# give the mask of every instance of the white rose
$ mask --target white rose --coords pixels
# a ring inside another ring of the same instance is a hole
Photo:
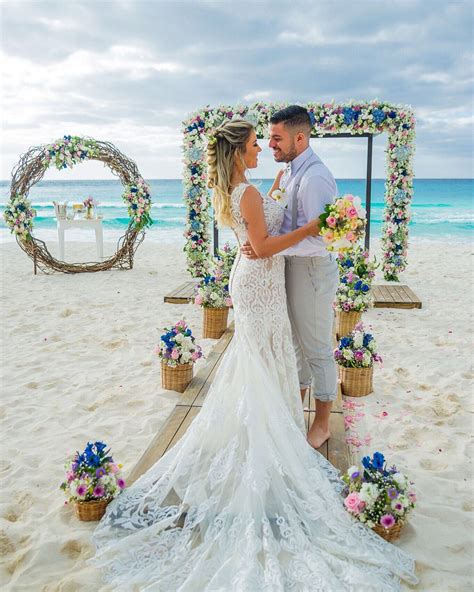
[[[175,337],[175,341],[178,343],[182,343],[185,336],[181,333],[177,333]]]
[[[363,346],[363,334],[359,332],[357,333],[356,333],[353,340],[354,344],[354,347],[358,348]]]

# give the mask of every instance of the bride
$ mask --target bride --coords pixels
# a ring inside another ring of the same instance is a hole
[[[296,362],[287,310],[284,280],[284,258],[276,254],[318,231],[318,220],[287,234],[277,237],[283,217],[282,207],[247,182],[245,170],[257,167],[259,148],[254,128],[249,122],[232,120],[219,126],[208,147],[209,179],[217,221],[232,227],[241,245],[248,240],[260,259],[237,258],[231,277],[230,287],[235,313],[235,333],[201,411],[180,441],[137,481],[110,504],[93,537],[98,552],[92,562],[107,573],[114,590],[137,590],[179,592],[387,591],[400,590],[400,578],[414,584],[414,560],[351,517],[343,507],[340,494],[342,486],[334,467],[306,441]]]

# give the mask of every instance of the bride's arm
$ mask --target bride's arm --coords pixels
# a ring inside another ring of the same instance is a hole
[[[319,219],[315,219],[303,226],[289,233],[278,236],[270,236],[267,229],[262,202],[261,196],[255,188],[250,186],[245,191],[241,199],[240,206],[242,216],[246,225],[250,243],[257,257],[262,258],[269,257],[296,244],[305,238],[311,236],[317,236],[319,233]]]
[[[284,170],[279,170],[273,183],[273,184],[268,192],[268,194],[271,198],[271,194],[273,193],[273,191],[280,188],[280,181],[282,176],[284,172]]]

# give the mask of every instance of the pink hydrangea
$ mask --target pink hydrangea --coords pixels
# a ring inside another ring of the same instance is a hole
[[[177,360],[179,357],[179,351],[177,349],[173,349],[171,353],[171,357],[173,360]]]

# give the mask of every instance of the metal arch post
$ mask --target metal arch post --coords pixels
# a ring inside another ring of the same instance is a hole
[[[367,221],[365,237],[365,247],[368,252],[370,245],[370,227],[371,205],[371,193],[372,171],[372,161],[373,139],[373,135],[369,133],[368,137],[367,156],[367,164],[366,187],[366,207]]]

